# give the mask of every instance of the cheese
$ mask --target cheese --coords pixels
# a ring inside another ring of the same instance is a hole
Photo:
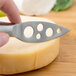
[[[29,43],[23,42],[13,37],[10,37],[9,42],[7,44],[0,48],[0,74],[13,74],[25,72],[33,70],[40,68],[41,68],[48,65],[49,64],[55,59],[59,52],[59,38],[58,38],[48,41],[40,43]],[[31,17],[25,16],[21,16],[23,22],[26,21],[24,22],[31,21],[41,21],[52,22],[52,21],[42,18]],[[0,18],[0,21],[5,21],[9,22],[8,21],[7,17],[2,17],[4,18]]]
[[[52,9],[56,3],[56,0],[14,0],[14,1],[16,4],[19,10],[22,14],[31,15],[42,15],[40,14],[44,15],[42,14],[47,14],[48,12],[52,10]]]

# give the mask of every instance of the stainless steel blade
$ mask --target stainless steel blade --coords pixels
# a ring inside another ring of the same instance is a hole
[[[0,26],[0,32],[5,32],[13,35],[20,40],[26,42],[32,42],[30,43],[34,42],[32,43],[38,42],[42,42],[50,40],[58,37],[61,36],[66,33],[70,31],[68,29],[63,27],[49,22],[35,21],[31,21],[29,22],[25,22],[21,24],[16,24],[13,26],[2,26],[4,25]],[[28,26],[32,27],[34,31],[32,36],[30,38],[26,38],[24,35],[24,31],[27,26],[28,28]],[[53,35],[49,37],[46,36],[46,31],[49,27],[50,28],[53,30]],[[42,31],[38,31],[37,26],[40,24],[44,25],[43,26],[43,30]],[[38,39],[36,38],[37,34],[40,34],[41,38],[40,36],[40,39]],[[61,31],[59,34],[57,31],[60,27]]]

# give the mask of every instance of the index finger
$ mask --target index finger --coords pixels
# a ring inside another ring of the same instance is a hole
[[[1,10],[6,13],[8,17],[12,24],[13,23],[20,23],[21,21],[19,14],[19,11],[16,6],[14,2],[12,1],[14,0],[5,0],[3,5],[2,6]]]

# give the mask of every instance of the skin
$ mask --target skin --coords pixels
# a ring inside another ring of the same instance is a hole
[[[17,24],[21,23],[21,18],[20,20],[19,12],[14,2],[12,1],[14,0],[0,0],[0,10],[1,10],[5,13],[6,13],[7,16],[11,23],[16,23],[14,24],[18,23]],[[5,33],[0,33],[0,47],[1,47],[7,43],[9,39],[9,35]]]

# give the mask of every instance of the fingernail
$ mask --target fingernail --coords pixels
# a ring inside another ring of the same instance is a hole
[[[0,33],[0,47],[7,43],[9,38],[9,35],[4,33]]]

